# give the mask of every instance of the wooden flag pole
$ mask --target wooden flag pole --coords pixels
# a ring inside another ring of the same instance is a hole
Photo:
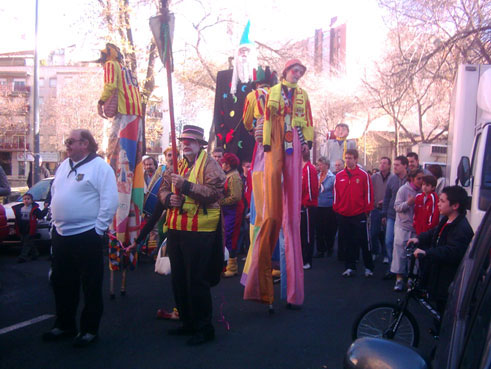
[[[172,73],[171,52],[172,54],[170,31],[169,27],[167,27],[165,32],[162,32],[161,36],[165,39],[162,40],[166,48],[165,53],[165,66],[167,73],[168,97],[169,110],[171,129],[171,141],[173,157],[172,159],[173,167],[173,172],[177,174],[177,160],[178,154],[176,140],[176,134],[174,114],[173,94],[172,83]],[[162,7],[163,19],[164,23],[169,25],[170,19],[169,12],[167,4],[167,0],[162,0]]]

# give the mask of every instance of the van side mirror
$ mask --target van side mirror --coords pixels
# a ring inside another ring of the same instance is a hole
[[[344,361],[344,369],[378,369],[382,368],[401,369],[428,369],[429,367],[423,358],[415,351],[411,348],[390,340],[370,337],[366,337],[358,339],[352,343],[345,356]]]
[[[470,185],[471,171],[470,159],[466,156],[462,156],[457,169],[457,177],[456,184],[457,186],[460,181],[460,185],[464,187],[468,187]]]

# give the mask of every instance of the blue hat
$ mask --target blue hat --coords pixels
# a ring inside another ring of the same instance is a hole
[[[250,23],[250,19],[247,23],[247,24],[244,29],[240,42],[240,46],[252,45],[254,43],[249,40]]]

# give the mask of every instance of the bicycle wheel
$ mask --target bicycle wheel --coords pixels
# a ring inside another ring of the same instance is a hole
[[[399,315],[400,308],[396,304],[386,303],[380,303],[371,306],[366,309],[358,316],[353,325],[352,332],[352,336],[353,340],[363,337],[373,337],[390,339],[407,345],[417,347],[419,340],[419,330],[418,325],[413,315],[407,311],[403,313],[398,327],[395,332],[391,331],[393,328]],[[394,333],[391,339],[391,333]]]

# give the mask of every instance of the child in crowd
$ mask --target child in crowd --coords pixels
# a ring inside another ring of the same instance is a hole
[[[413,224],[416,234],[418,235],[431,229],[438,225],[440,213],[439,214],[438,204],[439,198],[435,191],[437,180],[433,175],[425,175],[422,179],[422,188],[423,192],[415,196],[414,213],[414,219]]]
[[[37,224],[37,220],[45,217],[48,212],[48,208],[46,204],[43,210],[41,211],[38,204],[34,202],[32,194],[28,193],[23,195],[23,203],[12,207],[15,215],[15,227],[17,235],[21,238],[22,246],[21,253],[18,258],[18,263],[22,263],[27,261],[30,256],[32,260],[36,260],[39,255],[39,253],[34,243],[34,237],[36,234]]]
[[[390,271],[396,275],[396,282],[394,287],[394,291],[402,291],[404,286],[403,278],[407,273],[406,247],[407,240],[415,236],[415,231],[413,227],[415,197],[420,192],[422,184],[423,173],[423,169],[414,169],[408,173],[408,182],[399,188],[395,199],[394,208],[396,212],[396,217],[394,229],[394,239],[393,256]]]

